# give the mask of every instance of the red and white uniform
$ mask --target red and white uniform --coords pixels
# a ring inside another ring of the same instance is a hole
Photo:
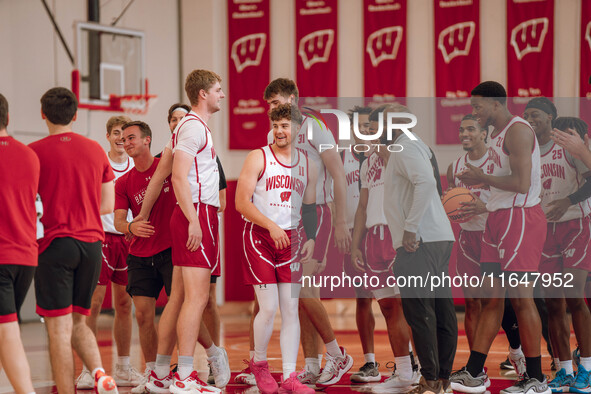
[[[461,228],[458,239],[459,252],[457,256],[456,271],[458,275],[481,276],[480,261],[482,237],[485,227],[488,213],[480,215],[477,215],[468,221],[460,224]],[[489,188],[469,186],[465,184],[456,176],[469,168],[465,164],[470,164],[476,167],[481,168],[486,172],[488,161],[488,151],[483,157],[477,160],[470,160],[467,153],[455,161],[452,168],[456,187],[463,187],[468,189],[478,197],[485,203],[488,201],[491,193]]]
[[[564,267],[591,270],[591,257],[589,249],[589,241],[591,233],[591,222],[588,215],[591,211],[590,199],[570,206],[563,216],[556,222],[548,222],[547,235],[540,266],[540,272],[556,273],[561,272]],[[548,213],[551,209],[549,202],[565,198],[580,188],[586,182],[582,175],[590,170],[579,160],[574,158],[565,150],[552,141],[541,147],[542,154],[541,159],[542,166],[541,170],[542,192],[541,203],[544,213]]]
[[[0,264],[4,264],[32,266],[37,266],[38,248],[36,237],[36,212],[35,203],[40,171],[40,165],[39,160],[35,154],[30,148],[11,137],[0,137],[0,183],[5,186],[0,194]]]
[[[101,185],[115,179],[114,175],[104,150],[97,142],[72,132],[51,135],[29,145],[36,153],[41,164],[41,174],[39,184],[39,192],[44,208],[44,214],[41,221],[44,226],[44,237],[39,240],[39,253],[43,252],[55,238],[70,237],[88,243],[100,241],[104,241],[104,233],[100,216]],[[85,157],[81,160],[78,152],[85,152]],[[54,159],[59,156],[59,160]]]
[[[173,133],[170,145],[173,156],[178,150],[193,156],[193,163],[190,169],[188,177],[193,202],[199,218],[203,238],[199,247],[195,252],[191,252],[187,249],[186,244],[188,237],[188,221],[178,205],[174,209],[170,223],[172,239],[172,253],[173,265],[194,267],[210,269],[213,275],[219,275],[220,269],[218,262],[219,252],[219,223],[217,212],[219,205],[219,172],[210,130],[206,123],[193,110],[179,122]]]
[[[365,225],[368,230],[365,240],[365,245],[366,265],[367,273],[381,278],[380,283],[385,283],[391,272],[396,253],[393,247],[391,238],[383,208],[384,202],[384,184],[385,166],[381,157],[375,151],[362,164],[360,176],[361,182],[361,188],[368,190],[367,216]]]
[[[106,285],[111,281],[120,285],[127,285],[127,265],[126,261],[129,250],[129,244],[125,239],[124,235],[115,229],[114,222],[114,213],[101,216],[105,236],[105,240],[102,245],[102,264],[101,273],[98,284],[101,285]],[[110,164],[115,176],[115,183],[122,176],[134,167],[133,159],[129,157],[122,163],[118,163],[111,160],[107,155]],[[129,222],[134,219],[129,210],[127,219]]]
[[[343,164],[344,168],[347,185],[346,191],[347,195],[346,216],[348,229],[352,233],[354,225],[354,220],[360,196],[360,161],[357,155],[348,150],[345,150],[342,155]],[[351,262],[351,254],[345,254],[343,262],[344,272],[350,276],[354,276],[358,274]]]
[[[280,250],[275,248],[274,242],[266,229],[247,221],[243,233],[244,248],[247,261],[247,283],[252,284],[287,283],[298,283],[301,278],[301,266],[297,259],[299,255],[301,239],[299,224],[301,219],[301,210],[308,177],[308,162],[306,156],[297,150],[292,164],[288,166],[280,162],[269,145],[262,148],[264,160],[264,168],[257,182],[252,198],[253,205],[264,215],[270,219],[286,232],[291,239],[291,246]]]
[[[541,183],[540,178],[540,149],[534,132],[528,122],[515,115],[508,124],[489,142],[489,161],[486,172],[495,176],[506,176],[511,174],[509,155],[504,148],[505,137],[508,129],[515,123],[521,123],[527,126],[533,137],[534,145],[531,154],[532,165],[531,172],[531,182],[528,193],[522,194],[491,187],[491,195],[486,205],[489,212],[483,237],[483,242],[480,262],[500,263],[502,269],[506,271],[533,272],[538,269],[542,248],[540,239],[546,239],[546,225],[545,216],[540,206]]]

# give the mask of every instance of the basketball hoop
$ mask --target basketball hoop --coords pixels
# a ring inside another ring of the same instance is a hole
[[[145,115],[156,101],[157,95],[144,94],[142,95],[127,95],[121,96],[111,95],[109,100],[110,106],[110,110],[119,111],[132,115]]]

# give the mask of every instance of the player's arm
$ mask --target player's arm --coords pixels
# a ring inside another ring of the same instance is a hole
[[[356,270],[361,272],[365,271],[363,267],[364,263],[361,248],[362,241],[367,231],[366,227],[367,217],[367,210],[369,195],[369,189],[363,186],[360,191],[360,196],[354,219],[354,222],[351,251],[351,260]]]
[[[302,221],[307,240],[302,247],[302,256],[300,261],[303,263],[308,263],[311,259],[314,251],[315,241],[317,230],[318,219],[316,205],[316,195],[317,169],[315,165],[312,161],[308,161],[308,172],[307,185],[303,195],[302,208]]]
[[[585,180],[585,181],[578,190],[563,198],[551,201],[548,205],[549,209],[546,215],[547,220],[554,222],[559,220],[564,215],[571,205],[574,205],[584,201],[591,197],[591,173],[581,161],[567,155],[567,159],[577,170],[582,172],[581,170],[585,171],[582,176]]]
[[[346,224],[346,177],[342,161],[336,150],[331,149],[325,151],[321,154],[321,158],[326,168],[331,175],[334,183],[335,217],[334,223],[335,229],[335,240],[339,250],[342,254],[350,251],[351,237]]]
[[[186,246],[191,252],[195,252],[201,243],[202,235],[198,216],[192,200],[192,195],[190,185],[188,181],[188,175],[194,159],[192,155],[181,150],[176,150],[172,168],[172,182],[177,200],[178,204],[189,223],[188,230],[188,238]]]
[[[566,132],[554,128],[552,132],[551,137],[558,145],[566,149],[570,154],[579,159],[589,168],[591,168],[591,151],[588,150],[589,141],[586,135],[584,142],[575,131],[568,128]]]
[[[485,174],[483,170],[467,163],[469,169],[462,175],[457,176],[468,185],[485,184],[503,190],[524,194],[528,192],[531,184],[532,153],[534,145],[534,135],[527,125],[516,123],[510,127],[507,131],[504,143],[506,149],[509,153],[509,162],[511,171],[511,175],[501,176],[496,176]]]
[[[220,206],[218,210],[220,213],[224,211],[226,207],[227,201],[226,193],[226,189],[223,189],[219,191],[219,198]]]
[[[133,221],[143,220],[147,220],[149,217],[152,209],[160,194],[164,181],[172,172],[173,161],[172,158],[172,151],[167,147],[164,148],[161,158],[155,171],[151,178],[143,200],[140,212]]]
[[[114,181],[110,181],[102,183],[101,190],[100,213],[102,215],[112,213],[114,209],[115,200]]]
[[[276,248],[281,249],[288,247],[290,244],[290,240],[285,231],[258,210],[252,202],[251,199],[254,193],[257,181],[264,169],[264,153],[259,149],[249,153],[246,159],[239,177],[236,191],[235,200],[236,210],[243,215],[246,219],[255,224],[268,230],[275,244]]]
[[[448,184],[448,189],[456,187],[455,182],[455,178],[453,172],[453,161],[448,167],[446,176]]]

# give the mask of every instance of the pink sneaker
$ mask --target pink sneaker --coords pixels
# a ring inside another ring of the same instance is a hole
[[[278,389],[278,385],[274,378],[270,375],[268,363],[267,361],[254,362],[254,359],[251,359],[249,365],[251,372],[254,374],[257,386],[259,390],[262,394],[272,394],[277,393]]]
[[[289,394],[293,393],[302,394],[311,394],[316,393],[314,389],[308,387],[300,382],[297,377],[299,375],[295,372],[292,372],[289,377],[289,378],[283,381],[279,390],[279,394]]]

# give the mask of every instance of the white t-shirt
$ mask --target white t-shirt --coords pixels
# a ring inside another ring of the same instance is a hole
[[[111,160],[107,155],[111,166],[115,175],[115,179],[114,182],[126,173],[130,171],[134,166],[134,162],[132,158],[128,156],[127,160],[122,163],[117,163]],[[114,213],[109,213],[111,214],[101,215],[102,222],[104,231],[115,234],[123,234],[116,230],[114,224]],[[133,220],[133,216],[130,210],[128,210],[127,221],[130,222]]]

